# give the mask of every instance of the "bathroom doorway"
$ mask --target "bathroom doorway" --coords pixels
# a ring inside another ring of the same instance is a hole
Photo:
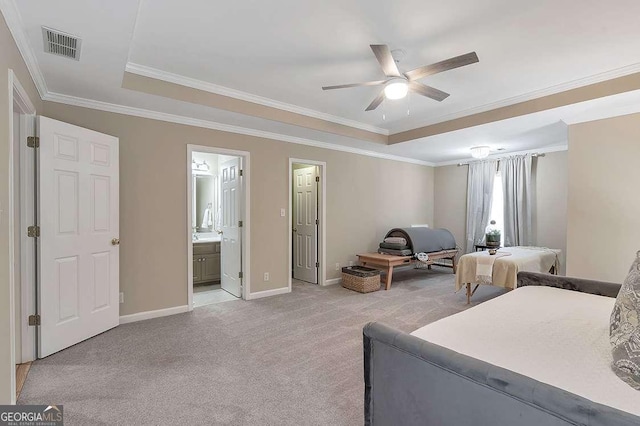
[[[246,273],[246,241],[248,221],[245,217],[248,201],[245,197],[248,189],[248,153],[232,151],[216,148],[188,145],[188,214],[189,230],[188,253],[188,266],[189,303],[190,309],[202,306],[245,298],[248,293],[244,285]]]

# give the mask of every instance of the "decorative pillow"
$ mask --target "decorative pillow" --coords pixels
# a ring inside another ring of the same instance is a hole
[[[610,341],[613,348],[612,352],[613,358],[612,368],[619,377],[635,389],[640,390],[640,251],[639,251],[620,290],[615,303],[610,322]]]

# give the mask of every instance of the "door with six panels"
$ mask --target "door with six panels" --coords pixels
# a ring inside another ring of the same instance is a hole
[[[117,326],[119,322],[119,144],[118,138],[44,117],[38,117],[39,140],[38,159],[38,211],[40,234],[38,240],[38,309],[40,316],[38,356],[44,357]]]

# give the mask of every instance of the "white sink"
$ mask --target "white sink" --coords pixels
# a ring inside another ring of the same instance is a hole
[[[214,232],[212,233],[200,233],[196,234],[197,238],[193,238],[193,243],[195,244],[199,243],[220,242],[221,240],[220,235]]]

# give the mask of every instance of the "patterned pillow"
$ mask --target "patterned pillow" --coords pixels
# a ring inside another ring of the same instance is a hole
[[[640,390],[640,251],[639,251],[626,279],[618,294],[611,317],[610,326],[610,341],[613,348],[612,352],[613,358],[612,369],[620,378],[634,388]]]

